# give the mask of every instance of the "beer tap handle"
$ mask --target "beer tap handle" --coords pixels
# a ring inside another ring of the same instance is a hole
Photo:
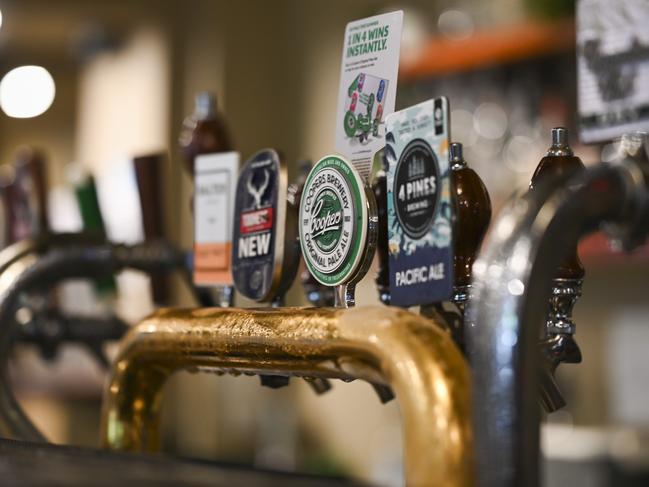
[[[372,186],[372,190],[376,199],[378,220],[377,250],[379,265],[377,275],[375,280],[379,294],[379,298],[382,304],[390,305],[389,258],[387,200],[387,187],[386,164],[385,153],[383,153],[382,162],[382,168],[377,173]]]
[[[492,209],[489,194],[483,182],[476,172],[469,167],[464,157],[462,143],[450,143],[451,180],[451,193],[455,216],[454,223],[454,281],[452,302],[457,305],[462,315],[470,295],[472,272],[473,265],[491,220]]]
[[[447,309],[448,303],[440,303],[430,306],[422,306],[421,313],[426,316],[442,315],[456,344],[464,351],[464,311],[471,294],[472,268],[491,219],[491,203],[489,194],[483,182],[476,172],[469,167],[463,155],[463,147],[461,143],[451,143],[449,149],[451,184],[451,200],[453,215],[453,272],[454,276],[453,291],[450,301],[456,310]]]
[[[546,319],[545,336],[539,345],[545,362],[542,372],[540,400],[546,411],[551,412],[563,407],[565,403],[553,377],[556,370],[560,363],[581,363],[581,352],[574,338],[576,328],[572,315],[573,308],[580,295],[585,272],[578,255],[576,243],[568,255],[559,267],[552,282],[552,290]],[[568,172],[582,170],[584,166],[581,160],[575,156],[568,142],[568,130],[563,127],[554,127],[551,132],[551,146],[537,167],[530,183],[530,192],[535,191],[537,184],[548,177],[559,176]]]
[[[164,238],[163,219],[162,177],[161,173],[164,160],[164,154],[151,154],[134,158],[133,163],[135,170],[142,216],[142,220],[145,240],[149,241]],[[156,304],[161,305],[168,303],[169,295],[168,281],[164,275],[151,275],[151,280],[153,299]]]
[[[23,188],[29,201],[32,231],[36,234],[46,233],[49,229],[47,206],[47,179],[45,159],[43,153],[30,147],[25,147],[18,152],[15,165],[16,167],[16,177],[18,181],[22,181]]]
[[[194,178],[196,157],[202,154],[208,154],[232,151],[233,146],[225,119],[218,109],[217,96],[209,91],[198,92],[195,98],[194,112],[183,121],[183,126],[179,138],[179,143],[187,174]],[[230,285],[219,285],[212,288],[194,287],[194,292],[201,304],[216,305],[220,307],[232,307],[234,299],[234,287]],[[193,208],[193,201],[190,201],[190,207]]]

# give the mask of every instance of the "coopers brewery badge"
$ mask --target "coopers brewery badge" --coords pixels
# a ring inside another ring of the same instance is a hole
[[[354,277],[361,263],[367,242],[367,231],[368,211],[363,182],[357,171],[341,157],[331,155],[323,158],[313,167],[306,181],[300,204],[299,219],[300,242],[307,267],[313,276],[322,284],[333,286],[345,283]]]

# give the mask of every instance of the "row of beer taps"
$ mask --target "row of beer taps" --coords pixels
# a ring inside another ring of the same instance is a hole
[[[287,385],[291,376],[305,378],[319,394],[331,389],[330,379],[362,379],[373,385],[383,403],[396,396],[401,406],[405,453],[405,472],[408,485],[479,486],[490,487],[533,486],[539,483],[539,403],[550,413],[566,404],[553,377],[559,364],[581,362],[572,310],[579,297],[585,272],[576,250],[580,238],[591,231],[604,230],[617,249],[630,250],[644,243],[649,229],[649,165],[644,134],[636,133],[622,137],[618,161],[585,167],[570,147],[566,128],[552,128],[550,146],[531,178],[528,192],[514,196],[492,222],[491,200],[483,182],[464,159],[460,142],[449,145],[453,215],[454,286],[450,301],[422,306],[418,313],[394,307],[335,307],[346,299],[305,272],[299,277],[312,308],[284,308],[283,295],[295,276],[299,255],[285,250],[282,285],[259,301],[272,303],[269,308],[232,308],[232,287],[222,286],[216,308],[161,309],[128,331],[113,362],[103,404],[102,444],[114,450],[153,451],[159,449],[160,392],[169,376],[179,370],[259,374],[263,386],[278,387]],[[19,321],[27,290],[44,293],[60,280],[78,276],[104,278],[123,268],[134,267],[156,275],[178,269],[188,278],[185,255],[162,239],[160,216],[148,222],[150,238],[142,245],[124,246],[107,243],[103,237],[47,235],[37,240],[18,242],[0,253],[0,340],[4,378],[12,325]],[[212,100],[204,94],[199,100],[201,116],[191,120],[181,139],[191,173],[196,155],[231,150],[230,138]],[[386,175],[381,169],[370,185],[378,207],[378,272],[376,281],[380,302],[389,306]],[[4,380],[0,385],[0,432],[3,436],[40,441],[44,438],[22,411]],[[309,165],[305,163],[296,182],[286,189],[287,211],[296,213]],[[160,205],[160,195],[150,188],[142,207]],[[208,292],[193,288],[201,306],[215,304]],[[297,242],[295,235],[286,234],[286,248]],[[152,172],[142,180],[155,179]]]

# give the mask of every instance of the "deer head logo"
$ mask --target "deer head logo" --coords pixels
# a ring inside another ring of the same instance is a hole
[[[261,205],[261,200],[263,195],[269,184],[270,180],[268,169],[264,169],[264,179],[262,183],[256,188],[253,182],[254,173],[249,176],[247,183],[247,189],[249,193],[253,198],[255,203],[255,209],[259,209]]]

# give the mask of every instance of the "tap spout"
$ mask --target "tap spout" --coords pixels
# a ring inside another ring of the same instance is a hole
[[[474,267],[475,298],[470,305],[467,329],[468,354],[471,365],[475,418],[477,484],[486,487],[538,486],[539,422],[538,394],[541,363],[538,341],[545,320],[551,289],[551,281],[557,268],[582,236],[608,225],[617,228],[622,236],[639,242],[638,233],[641,229],[645,236],[648,228],[647,211],[649,198],[640,167],[630,160],[615,165],[599,164],[577,174],[571,173],[544,181],[536,191],[521,198],[512,200],[500,214]]]
[[[206,370],[218,372],[348,379],[362,379],[374,384],[389,385],[396,394],[401,408],[405,449],[406,479],[408,485],[465,486],[473,485],[473,464],[468,365],[450,338],[437,324],[404,310],[382,307],[361,307],[345,309],[323,308],[228,309],[211,308],[159,310],[134,328],[123,339],[104,398],[102,417],[102,441],[104,446],[115,450],[154,451],[159,447],[159,412],[162,387],[170,375],[179,370]]]

